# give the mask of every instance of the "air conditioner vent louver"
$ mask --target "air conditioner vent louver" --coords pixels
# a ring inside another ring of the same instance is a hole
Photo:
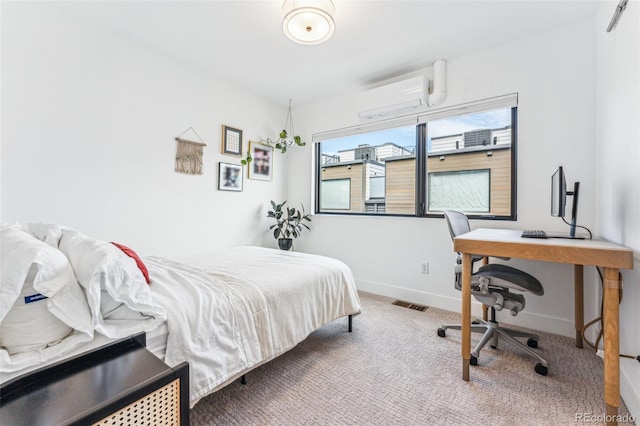
[[[355,148],[354,157],[357,160],[370,160],[368,159],[375,160],[376,158],[375,151],[375,147],[367,146],[363,146]]]
[[[464,133],[464,148],[475,146],[486,146],[491,145],[491,129],[481,129]]]

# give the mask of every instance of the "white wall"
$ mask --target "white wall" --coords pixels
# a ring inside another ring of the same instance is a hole
[[[582,181],[579,223],[594,228],[595,108],[595,38],[592,19],[459,58],[447,58],[448,97],[442,107],[515,92],[519,92],[518,169],[518,222],[473,221],[472,226],[535,228],[550,230],[567,230],[560,220],[549,216],[550,178],[559,165],[564,165],[569,182]],[[313,219],[314,230],[298,243],[299,249],[340,258],[352,268],[361,289],[452,310],[459,310],[459,293],[453,287],[454,254],[444,219],[315,215]],[[514,260],[511,264],[529,271],[540,279],[545,288],[545,297],[528,296],[526,310],[510,321],[568,336],[574,336],[573,311],[565,307],[573,305],[573,270],[570,265],[546,264]],[[326,99],[297,108],[298,128],[308,131],[307,140],[314,133],[359,124],[354,105],[355,92]],[[311,196],[311,146],[305,152],[295,151],[290,164],[290,175],[299,178],[289,186],[289,199],[309,200]],[[422,260],[430,262],[429,276],[419,273]],[[596,306],[591,291],[587,290],[587,306]],[[591,282],[594,272],[587,268],[587,283]]]
[[[623,279],[625,284],[620,309],[620,352],[634,356],[640,354],[640,233],[640,32],[640,2],[630,1],[616,28],[610,33],[605,32],[618,1],[607,1],[600,4],[596,21],[597,58],[596,171],[597,180],[596,195],[596,224],[598,232],[603,237],[634,249],[634,271],[622,271]],[[637,361],[621,358],[621,380],[622,396],[632,415],[640,420],[640,366]]]
[[[269,199],[311,203],[312,145],[289,152],[286,158],[276,155],[273,183],[245,179],[244,193],[217,192],[217,162],[238,163],[238,158],[220,155],[221,124],[243,129],[245,140],[275,135],[286,110],[245,91],[91,25],[65,18],[53,5],[2,2],[2,100],[0,221],[54,221],[72,226],[95,237],[127,243],[143,254],[183,253],[243,244],[272,244],[264,215]],[[582,181],[579,223],[593,228],[602,236],[634,248],[637,260],[640,247],[639,154],[640,122],[638,2],[630,2],[616,31],[608,36],[603,31],[617,1],[604,2],[595,21],[581,22],[460,58],[447,58],[449,93],[442,107],[517,91],[520,95],[518,162],[518,222],[473,222],[474,227],[491,226],[564,230],[562,223],[549,216],[549,178],[558,165],[564,165],[569,181]],[[312,221],[313,230],[296,243],[297,249],[337,257],[351,266],[361,289],[452,310],[459,310],[459,293],[453,289],[451,242],[443,219],[316,215]],[[545,285],[545,297],[527,297],[527,309],[515,319],[521,324],[573,337],[572,268],[568,265],[512,262],[536,275]],[[359,124],[355,111],[355,92],[296,107],[296,125],[309,142],[313,133]],[[621,351],[633,354],[640,353],[639,314],[640,278],[637,271],[623,273],[626,285],[621,308]],[[187,176],[174,173],[175,137],[192,125],[206,142],[204,176]],[[635,361],[622,360],[622,394],[633,415],[640,417],[639,389],[640,375]],[[591,267],[587,269],[587,319],[596,315],[599,288]],[[420,275],[420,262],[430,261],[430,275]]]
[[[74,22],[52,3],[2,3],[2,172],[1,221],[50,221],[66,224],[97,238],[125,243],[142,254],[162,254],[185,253],[243,244],[275,244],[267,234],[266,208],[270,199],[283,200],[287,172],[284,159],[277,153],[272,183],[245,179],[243,193],[217,191],[218,161],[239,164],[240,157],[221,155],[221,126],[225,124],[243,130],[245,147],[248,140],[274,135],[286,112],[286,107],[271,104],[251,93],[156,53],[87,22]],[[204,150],[204,175],[196,176],[174,173],[176,143],[174,138],[192,126],[208,145]]]
[[[518,222],[473,222],[472,227],[503,227],[566,230],[560,221],[549,216],[549,178],[558,165],[564,166],[570,184],[581,181],[579,224],[589,227],[596,235],[632,247],[635,252],[636,270],[623,272],[625,287],[621,307],[621,351],[635,356],[640,353],[640,275],[638,271],[640,244],[640,82],[640,48],[638,2],[630,2],[615,33],[604,33],[617,1],[602,2],[596,21],[588,20],[461,58],[448,58],[448,96],[444,106],[515,92],[519,92],[518,167]],[[353,269],[360,289],[455,311],[459,311],[459,295],[453,288],[451,241],[443,219],[315,215],[313,219],[314,230],[297,244],[300,249],[342,259]],[[541,280],[545,289],[543,298],[528,296],[526,310],[510,321],[534,328],[573,337],[573,271],[570,265],[513,260],[512,264],[530,272]],[[310,103],[297,109],[298,127],[306,130],[308,141],[314,133],[360,124],[355,112],[355,92]],[[289,184],[289,199],[311,200],[312,194],[311,146],[305,152],[295,151],[289,164],[290,175],[298,178]],[[621,395],[633,416],[640,418],[640,370],[635,360],[621,359]],[[585,315],[587,321],[598,317],[601,289],[593,267],[585,269]],[[425,260],[430,261],[430,275],[421,275],[419,264]]]

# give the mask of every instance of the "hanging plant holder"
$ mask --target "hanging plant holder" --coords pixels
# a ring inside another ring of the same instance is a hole
[[[283,154],[287,153],[288,148],[294,145],[300,146],[304,146],[307,144],[302,141],[301,137],[295,134],[292,112],[291,99],[289,99],[289,103],[287,115],[284,127],[278,136],[278,139],[274,140],[269,138],[260,140],[259,143],[273,147],[279,150]],[[252,158],[249,151],[246,156],[241,162],[242,165],[246,165],[252,161]]]

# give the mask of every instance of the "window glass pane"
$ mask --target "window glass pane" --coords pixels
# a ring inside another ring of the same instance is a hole
[[[442,211],[446,209],[452,209],[465,212],[488,213],[489,209],[490,191],[489,192],[490,170],[474,170],[472,171],[460,171],[429,173],[428,201],[429,207],[429,211]]]
[[[325,209],[332,210],[350,210],[350,179],[334,179],[332,180],[325,180],[321,182],[321,204]]]
[[[415,158],[416,126],[412,125],[320,141],[320,198],[319,212],[335,211],[357,213],[415,214],[416,162]],[[346,187],[341,186],[340,204],[336,202],[336,183],[331,184],[337,180],[349,180],[349,207],[344,203]]]
[[[370,179],[370,198],[385,198],[385,176],[376,176],[371,178]]]
[[[480,213],[497,216],[511,216],[511,210],[512,118],[511,107],[484,112],[457,116],[427,122],[427,207],[427,213],[438,213],[447,208],[459,210],[468,213]]]

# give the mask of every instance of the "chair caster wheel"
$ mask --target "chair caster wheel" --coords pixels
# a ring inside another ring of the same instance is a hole
[[[477,320],[475,320],[470,324],[474,325],[478,325],[481,323]]]
[[[499,347],[492,345],[489,346],[493,349],[497,349]]]
[[[544,366],[540,363],[537,363],[535,366],[535,372],[543,376],[546,376],[548,372],[548,368]]]
[[[537,348],[538,346],[538,341],[531,338],[530,337],[527,341],[527,346],[531,347],[532,348]]]
[[[437,331],[438,336],[441,337],[445,337],[445,329],[441,328],[440,327]]]
[[[478,365],[478,361],[476,357],[472,355],[471,354],[470,361],[470,365],[475,366],[477,366]]]

